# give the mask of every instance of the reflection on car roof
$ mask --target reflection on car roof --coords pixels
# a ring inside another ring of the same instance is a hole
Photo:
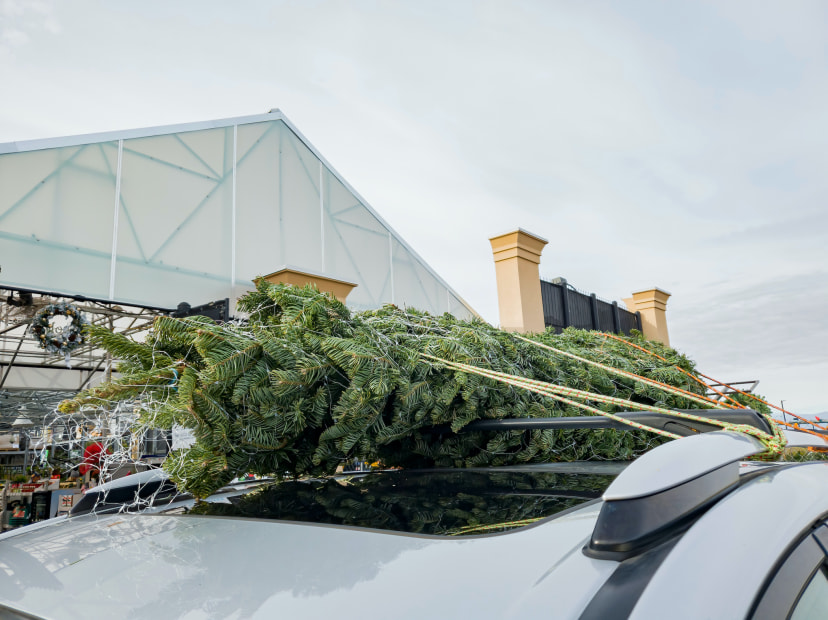
[[[229,498],[229,503],[198,503],[187,514],[252,519],[264,519],[350,526],[410,533],[449,536],[483,534],[505,531],[529,525],[599,497],[616,476],[611,473],[579,472],[577,467],[558,472],[536,468],[404,471],[403,470],[264,484],[249,493]]]

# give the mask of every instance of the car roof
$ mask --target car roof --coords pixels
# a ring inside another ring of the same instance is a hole
[[[0,562],[10,575],[0,582],[0,603],[37,615],[72,618],[87,616],[94,607],[95,615],[138,618],[176,618],[192,613],[209,617],[361,618],[386,615],[391,608],[396,618],[422,618],[437,602],[447,616],[502,617],[523,597],[535,616],[548,611],[548,604],[531,598],[535,588],[555,591],[559,608],[574,610],[582,604],[581,593],[548,575],[555,563],[588,575],[598,586],[611,572],[610,565],[596,570],[593,561],[577,553],[591,530],[598,504],[589,503],[538,525],[507,534],[459,538],[390,533],[348,527],[243,519],[129,514],[78,517],[0,542]],[[90,598],[90,592],[105,592],[107,596]]]
[[[630,617],[637,619],[659,617],[668,604],[671,618],[743,617],[760,588],[786,550],[818,521],[828,516],[828,462],[811,462],[771,468],[750,477],[749,481],[730,493],[699,518],[688,532],[680,538],[644,591]]]
[[[617,568],[659,549],[665,550],[628,607],[640,618],[658,617],[684,600],[678,617],[741,617],[776,560],[802,531],[825,515],[828,463],[746,468],[738,460],[762,449],[737,433],[717,432],[664,444],[621,473],[598,501],[587,501],[507,533],[478,533],[466,538],[454,537],[450,529],[437,536],[419,531],[378,531],[363,523],[300,523],[280,518],[230,514],[127,514],[79,516],[0,540],[0,562],[10,579],[0,580],[0,605],[53,617],[86,615],[90,608],[86,593],[92,586],[109,594],[95,613],[147,618],[179,617],[191,613],[216,617],[362,617],[395,611],[395,618],[420,618],[432,612],[436,601],[442,614],[488,617],[553,615],[579,618],[607,589]],[[687,510],[657,524],[659,530],[632,542],[619,538],[622,549],[606,555],[589,552],[606,513],[622,514],[627,506],[657,507],[676,492]],[[534,501],[545,498],[544,479],[577,476],[578,463],[555,466],[510,467],[491,472],[490,481],[506,482],[507,494]],[[413,472],[391,472],[379,475],[361,475],[324,481],[346,489],[345,500],[320,503],[331,514],[362,509],[360,498],[372,486],[358,481],[382,480],[386,485],[419,475]],[[268,485],[256,483],[257,489],[245,497],[228,499],[233,510],[260,502],[269,510],[277,500],[267,496]],[[721,584],[746,569],[745,592],[735,596]],[[485,472],[453,469],[445,475],[459,477],[462,486]],[[440,497],[440,484],[422,480],[413,487]],[[322,485],[322,481],[293,482],[294,490]],[[386,498],[383,508],[408,501]],[[699,597],[697,593],[721,590],[716,596]],[[613,477],[593,471],[582,475]]]

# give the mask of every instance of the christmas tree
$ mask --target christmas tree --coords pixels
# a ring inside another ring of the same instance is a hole
[[[694,378],[694,363],[668,347],[632,336],[662,359],[599,333],[569,329],[558,335],[550,332],[531,337],[553,351],[477,320],[464,321],[447,314],[438,316],[388,305],[373,311],[351,312],[344,304],[314,289],[262,283],[239,302],[239,308],[250,316],[244,323],[219,324],[205,317],[158,318],[146,340],[140,343],[100,327],[87,326],[88,337],[121,361],[119,379],[84,392],[60,406],[68,413],[134,399],[140,404],[140,423],[161,429],[179,425],[192,429],[196,440],[192,447],[171,453],[164,466],[182,488],[203,497],[244,472],[284,477],[331,474],[343,462],[358,459],[402,467],[474,467],[585,459],[630,459],[665,440],[641,430],[554,430],[463,432],[468,423],[481,419],[582,415],[580,407],[446,365],[440,359],[628,400],[645,407],[702,408],[704,389]],[[636,379],[636,375],[687,391],[682,395]],[[590,405],[608,413],[626,408],[620,404],[595,402]],[[623,377],[611,368],[631,373]]]

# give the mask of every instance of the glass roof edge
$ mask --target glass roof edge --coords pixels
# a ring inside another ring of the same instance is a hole
[[[77,146],[117,140],[159,136],[185,132],[270,121],[286,120],[279,109],[272,109],[269,113],[186,123],[84,134],[0,143],[0,155],[72,146]]]
[[[285,115],[281,113],[281,119],[285,124],[341,183],[349,191],[356,197],[359,201],[389,232],[406,250],[410,252],[433,277],[442,285],[470,312],[476,317],[482,319],[481,315],[475,310],[433,269],[361,195],[347,181],[296,127]]]

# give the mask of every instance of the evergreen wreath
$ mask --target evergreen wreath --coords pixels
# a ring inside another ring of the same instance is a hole
[[[75,305],[63,301],[55,304],[50,304],[39,310],[32,320],[30,330],[38,340],[40,346],[48,352],[67,355],[80,346],[86,341],[82,330],[87,321]],[[71,321],[64,327],[54,327],[51,322],[53,318],[60,316],[67,317]]]

